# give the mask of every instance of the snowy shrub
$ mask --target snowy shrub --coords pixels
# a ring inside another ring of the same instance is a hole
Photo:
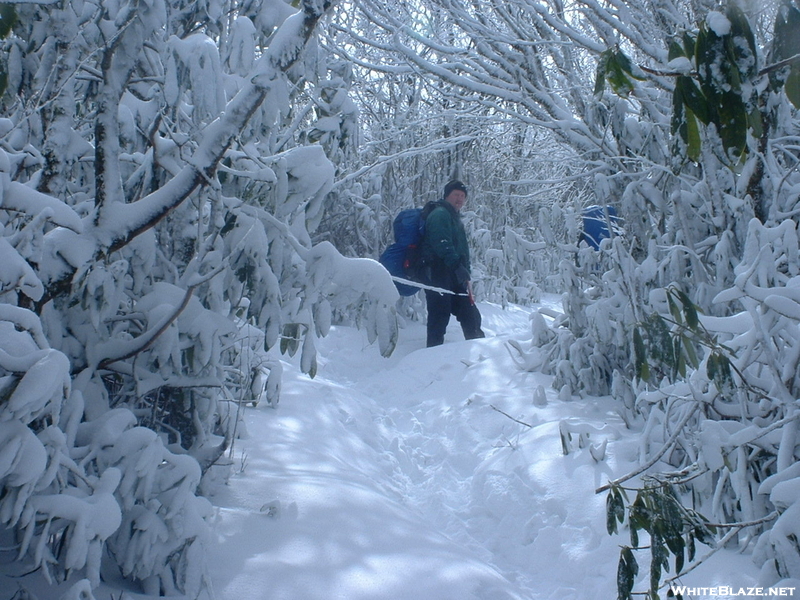
[[[314,42],[316,25],[330,7],[328,2],[185,3],[168,0],[134,5],[116,2],[15,5],[17,20],[2,18],[7,59],[8,91],[0,100],[5,118],[0,121],[0,521],[20,539],[19,555],[56,583],[76,573],[96,587],[103,569],[115,569],[150,594],[199,595],[205,586],[204,560],[210,504],[196,495],[204,473],[231,448],[244,404],[279,403],[283,355],[301,348],[300,367],[312,377],[316,369],[315,338],[327,334],[335,311],[360,312],[369,336],[387,356],[397,338],[396,292],[388,276],[375,261],[343,258],[328,242],[311,239],[323,219],[339,161],[350,151],[356,112],[347,95],[347,73]]]
[[[157,594],[162,592],[171,595],[181,591],[190,596],[196,596],[204,584],[204,550],[208,534],[205,519],[211,516],[211,505],[207,500],[194,496],[202,474],[198,462],[191,457],[170,452],[152,429],[135,426],[135,417],[124,409],[114,409],[99,419],[82,425],[77,443],[96,447],[100,438],[105,438],[105,444],[92,459],[95,466],[104,473],[115,470],[123,474],[118,491],[124,517],[108,543],[109,552],[117,558],[123,575],[141,581],[148,593]]]
[[[788,220],[775,227],[766,227],[754,219],[750,224],[743,262],[736,268],[733,286],[718,295],[714,301],[741,307],[721,317],[703,315],[684,293],[668,289],[651,308],[657,309],[634,335],[636,376],[645,386],[636,399],[635,413],[646,417],[642,441],[642,469],[612,482],[609,494],[609,519],[623,520],[627,508],[632,535],[636,527],[646,529],[651,537],[651,552],[664,541],[663,557],[654,554],[650,565],[658,565],[658,572],[651,572],[650,590],[657,590],[667,555],[675,555],[675,580],[684,568],[684,561],[694,559],[694,548],[686,555],[684,541],[669,542],[653,517],[663,509],[642,511],[638,508],[639,498],[627,507],[619,485],[659,462],[673,470],[647,479],[641,493],[668,493],[676,518],[664,517],[687,536],[708,528],[699,541],[713,541],[705,517],[686,512],[673,489],[690,486],[692,503],[713,521],[730,527],[720,544],[737,539],[742,546],[757,537],[754,558],[762,568],[763,585],[771,585],[783,578],[797,577],[800,552],[796,545],[797,467],[797,410],[800,327],[800,297],[795,292],[800,266],[795,259],[799,241],[795,222]],[[633,539],[619,562],[624,573],[626,595],[631,592],[636,560],[630,549],[638,545]],[[771,528],[759,536],[757,527],[774,522]]]
[[[769,579],[800,576],[800,550],[797,546],[798,535],[796,514],[799,506],[797,461],[797,402],[800,395],[800,263],[798,259],[799,239],[796,222],[787,219],[774,227],[768,227],[753,219],[750,224],[742,262],[736,269],[734,286],[717,297],[716,301],[740,305],[744,310],[731,316],[714,320],[708,324],[730,350],[732,366],[738,382],[746,391],[715,406],[720,417],[741,421],[740,431],[731,431],[720,440],[723,457],[736,456],[736,461],[726,460],[722,472],[728,474],[730,493],[736,500],[736,517],[748,520],[760,518],[770,510],[776,510],[779,516],[771,530],[760,539],[756,557]],[[733,454],[730,445],[743,449]]]

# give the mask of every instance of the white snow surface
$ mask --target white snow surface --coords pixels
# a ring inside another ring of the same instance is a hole
[[[606,533],[605,494],[594,494],[595,487],[632,469],[638,448],[636,434],[626,429],[609,398],[585,397],[560,400],[547,375],[521,371],[514,363],[505,341],[530,339],[529,310],[481,304],[487,339],[464,342],[457,324],[451,323],[444,346],[424,349],[424,325],[414,322],[401,330],[399,345],[390,359],[381,358],[376,346],[367,344],[363,332],[337,326],[318,343],[319,372],[312,381],[291,364],[285,365],[282,401],[276,410],[263,404],[245,413],[247,434],[234,446],[235,475],[211,496],[216,509],[211,567],[216,600],[426,600],[583,599],[616,597],[616,574],[620,545],[630,544],[627,533],[612,537]],[[716,554],[682,582],[686,585],[756,586],[758,571],[747,554],[726,550]],[[608,442],[604,461],[595,463],[587,446],[563,455],[559,433],[560,421],[602,430],[591,443]],[[559,308],[556,297],[543,300],[549,308]],[[649,571],[642,555],[641,573]]]
[[[630,543],[627,531],[612,537],[606,533],[605,494],[594,494],[597,487],[633,469],[639,449],[638,431],[626,429],[609,397],[565,397],[551,388],[551,376],[520,370],[507,343],[514,339],[524,350],[530,347],[530,309],[481,303],[487,339],[464,341],[456,323],[451,323],[444,346],[424,349],[425,326],[414,321],[401,329],[398,347],[390,358],[381,358],[377,344],[369,344],[363,331],[335,325],[317,344],[319,367],[314,380],[299,372],[300,355],[283,357],[284,379],[280,404],[274,409],[265,402],[247,408],[229,466],[217,466],[206,488],[212,502],[209,567],[212,586],[199,596],[204,600],[580,600],[616,597],[616,574],[620,546]],[[747,547],[742,553],[733,548],[718,552],[679,583],[689,586],[729,586],[735,594],[693,597],[728,599],[757,584],[760,576]],[[84,570],[78,570],[68,582],[50,588],[36,572],[20,578],[19,565],[9,562],[16,547],[6,538],[0,575],[0,598],[9,598],[20,588],[39,600],[87,598]],[[100,587],[92,591],[96,600],[153,600],[105,569]],[[576,433],[569,455],[562,452],[560,428]],[[649,564],[640,552],[640,578],[635,590],[645,590]],[[546,295],[542,303],[549,313],[561,309],[556,297]],[[589,445],[578,447],[578,432],[590,432]],[[593,452],[605,445],[604,458],[595,463]],[[698,546],[699,557],[709,548]]]

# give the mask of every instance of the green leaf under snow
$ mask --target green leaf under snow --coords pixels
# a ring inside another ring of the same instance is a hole
[[[713,352],[708,358],[706,367],[707,375],[715,384],[720,391],[732,388],[734,384],[732,368],[729,358],[725,355],[718,352]]]
[[[694,304],[683,291],[677,291],[679,299],[682,303],[687,326],[692,330],[696,331],[699,325],[699,320],[696,306]]]
[[[707,125],[711,120],[711,111],[708,101],[702,92],[700,88],[691,77],[682,75],[677,78],[676,85],[676,92],[679,92],[682,100],[686,107],[688,107],[701,122]]]
[[[613,535],[617,533],[617,525],[618,523],[616,518],[615,495],[612,489],[609,493],[606,500],[607,531],[609,535]]]
[[[692,111],[687,110],[686,119],[686,133],[687,155],[689,159],[696,163],[700,162],[702,145],[699,125]]]
[[[686,56],[690,58],[694,57],[695,53],[695,49],[697,40],[696,36],[688,31],[684,31],[681,37],[684,50]]]
[[[650,575],[650,590],[658,590],[660,581],[665,562],[668,564],[668,552],[660,536],[657,534],[651,536],[651,552]]]
[[[626,97],[634,90],[633,77],[630,68],[630,60],[623,54],[619,52],[611,55],[608,60],[606,70],[606,78],[613,91],[618,95],[622,97]]]
[[[680,552],[675,554],[675,573],[680,574],[684,568],[685,560],[685,555],[683,547]]]
[[[687,57],[684,47],[677,39],[673,39],[669,44],[668,49],[668,55],[667,60],[670,61],[680,57]]]
[[[632,526],[630,528],[630,535],[631,543],[632,547],[638,547],[639,545],[638,529]]]
[[[671,290],[667,290],[667,298],[669,309],[673,319],[677,323],[682,323],[682,316],[672,293]]]
[[[742,155],[746,148],[748,121],[748,117],[746,107],[741,95],[737,92],[731,91],[725,91],[720,96],[718,108],[719,120],[717,124],[724,148],[729,157],[737,159]]]
[[[0,39],[3,39],[8,36],[17,21],[17,15],[16,10],[13,4],[2,3],[0,6]]]
[[[596,72],[594,91],[595,96],[601,96],[605,89],[606,73],[608,57],[611,51],[610,49],[601,53]]]
[[[609,49],[601,53],[597,68],[594,92],[596,96],[603,93],[606,83],[610,86],[613,92],[622,97],[626,97],[634,90],[634,80],[640,80],[644,79],[628,57],[621,51],[617,49]]]
[[[624,500],[619,488],[614,487],[610,490],[606,500],[607,514],[607,529],[610,536],[618,532],[618,523],[623,523],[625,513]]]
[[[800,108],[800,66],[796,65],[793,65],[790,70],[789,74],[784,85],[785,92],[788,98],[795,107],[796,108]]]
[[[794,56],[800,53],[800,10],[790,2],[784,2],[780,8],[776,16],[772,46],[771,60],[776,63]]]
[[[683,351],[683,344],[682,337],[675,337],[675,355],[677,358],[676,372],[680,377],[685,378],[687,374],[687,368],[686,357]]]
[[[639,327],[635,327],[633,334],[635,364],[635,369],[638,376],[643,380],[649,379],[649,369],[644,341]]]
[[[747,121],[752,134],[755,138],[760,139],[764,134],[763,121],[761,112],[756,105],[748,114],[747,117]]]
[[[694,345],[693,341],[686,336],[682,335],[681,338],[684,351],[686,357],[689,363],[692,367],[696,369],[699,365],[699,360]]]
[[[288,354],[290,356],[294,356],[299,347],[300,339],[300,325],[297,323],[291,323],[284,326],[283,334],[280,345],[280,350],[282,354]]]
[[[738,70],[745,79],[750,80],[757,76],[757,47],[754,35],[747,18],[741,9],[733,2],[729,2],[725,15],[731,24],[731,30],[728,39],[728,46],[734,62],[730,67]],[[741,40],[746,42],[742,45]]]
[[[618,564],[617,580],[618,594],[619,600],[631,600],[634,583],[638,572],[638,565],[630,547],[623,547],[620,554],[620,560]]]

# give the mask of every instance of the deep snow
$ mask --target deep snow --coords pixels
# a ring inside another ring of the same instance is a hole
[[[299,372],[299,355],[284,358],[283,396],[277,409],[263,403],[247,409],[227,467],[219,466],[206,488],[214,505],[210,541],[211,598],[215,600],[578,600],[616,597],[616,573],[620,545],[629,543],[626,533],[611,538],[605,531],[605,494],[595,495],[596,487],[633,469],[639,452],[637,432],[626,428],[610,398],[562,398],[551,386],[551,376],[519,369],[508,341],[513,340],[530,350],[530,309],[481,304],[487,339],[465,342],[454,322],[442,347],[424,349],[425,326],[413,321],[401,329],[398,347],[390,358],[381,358],[377,345],[368,345],[364,331],[336,326],[318,345],[319,370],[314,380]],[[758,571],[745,551],[721,550],[680,583],[691,586],[730,586],[735,591],[757,585]],[[15,546],[6,535],[0,553],[0,599],[57,600],[81,575],[77,573],[66,584],[48,588],[36,572],[19,578],[25,566],[12,562]],[[93,592],[97,600],[153,600],[131,590],[105,570],[105,583]],[[591,431],[587,444],[580,448],[575,433],[568,455],[563,452],[559,429]],[[550,296],[542,304],[550,311],[559,309],[558,298]],[[694,595],[693,597],[726,599],[735,595]],[[646,558],[639,555],[642,576],[646,578]],[[87,600],[77,587],[71,600]]]
[[[636,433],[626,429],[610,398],[559,398],[549,376],[520,370],[513,360],[506,340],[529,341],[529,310],[481,304],[487,339],[464,342],[456,324],[451,324],[445,346],[425,350],[423,324],[407,323],[395,353],[387,360],[355,329],[336,327],[319,344],[319,372],[313,381],[287,364],[281,403],[276,410],[262,404],[245,415],[247,435],[236,443],[233,458],[237,472],[211,499],[217,507],[211,565],[217,600],[367,600],[493,600],[527,598],[563,600],[616,597],[616,572],[620,545],[628,542],[626,534],[611,538],[605,531],[605,495],[593,493],[596,487],[632,469],[638,453]],[[681,582],[690,586],[756,586],[757,570],[746,555],[723,550]],[[559,431],[561,421],[573,429],[593,427],[589,445],[563,453]],[[608,439],[604,460],[595,463],[589,446],[598,447]],[[558,308],[557,297],[543,302],[549,308]]]

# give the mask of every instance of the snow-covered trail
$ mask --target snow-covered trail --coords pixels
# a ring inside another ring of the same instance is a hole
[[[418,496],[431,496],[440,466],[424,447],[444,448],[447,431],[424,433],[419,411],[392,406],[395,400],[380,390],[380,383],[399,392],[412,386],[424,388],[430,373],[415,373],[402,354],[421,342],[416,335],[404,335],[403,348],[391,359],[381,359],[376,348],[366,345],[361,332],[337,328],[320,346],[320,368],[314,381],[287,368],[282,401],[277,411],[261,406],[246,415],[248,434],[234,453],[244,468],[214,500],[219,507],[215,529],[217,540],[211,562],[217,599],[416,598],[519,598],[526,597],[471,549],[451,541],[428,516],[413,492],[414,480],[424,481]],[[447,385],[449,372],[468,369],[459,359],[437,358],[443,375],[435,378]],[[469,354],[475,351],[461,342],[441,351]],[[456,392],[449,388],[448,399]]]
[[[319,371],[314,381],[287,365],[282,400],[277,410],[264,406],[247,410],[247,437],[236,442],[234,460],[241,469],[212,499],[216,506],[211,565],[216,600],[466,600],[541,599],[575,600],[616,597],[616,567],[623,538],[610,538],[605,531],[605,496],[593,493],[598,485],[629,470],[638,449],[608,398],[558,398],[547,375],[521,371],[514,363],[505,341],[530,339],[528,311],[482,305],[487,339],[463,342],[457,326],[451,326],[445,346],[425,350],[423,325],[413,324],[402,330],[400,346],[391,358],[383,359],[360,331],[336,327],[319,345]],[[577,432],[569,454],[563,455],[559,425],[593,427],[588,446],[578,447]],[[608,442],[604,458],[596,463],[589,449]],[[538,401],[534,404],[534,391],[541,387]]]
[[[415,324],[403,330],[400,346],[391,359],[382,359],[359,332],[342,327],[320,342],[320,368],[314,381],[288,367],[282,401],[277,411],[263,406],[247,411],[247,438],[236,443],[235,459],[242,470],[213,500],[218,507],[212,566],[217,599],[394,599],[585,598],[588,589],[612,595],[616,556],[599,561],[591,556],[605,547],[604,555],[615,554],[613,541],[597,533],[603,518],[603,500],[592,493],[600,474],[586,452],[563,457],[558,434],[558,421],[567,417],[544,375],[519,371],[505,346],[506,338],[523,338],[529,330],[527,311],[483,306],[488,339],[464,342],[454,326],[444,347],[424,349],[424,328]],[[547,407],[533,407],[533,390],[543,385],[551,402]],[[575,567],[582,572],[571,581],[562,578]],[[584,401],[572,408],[586,418]]]

